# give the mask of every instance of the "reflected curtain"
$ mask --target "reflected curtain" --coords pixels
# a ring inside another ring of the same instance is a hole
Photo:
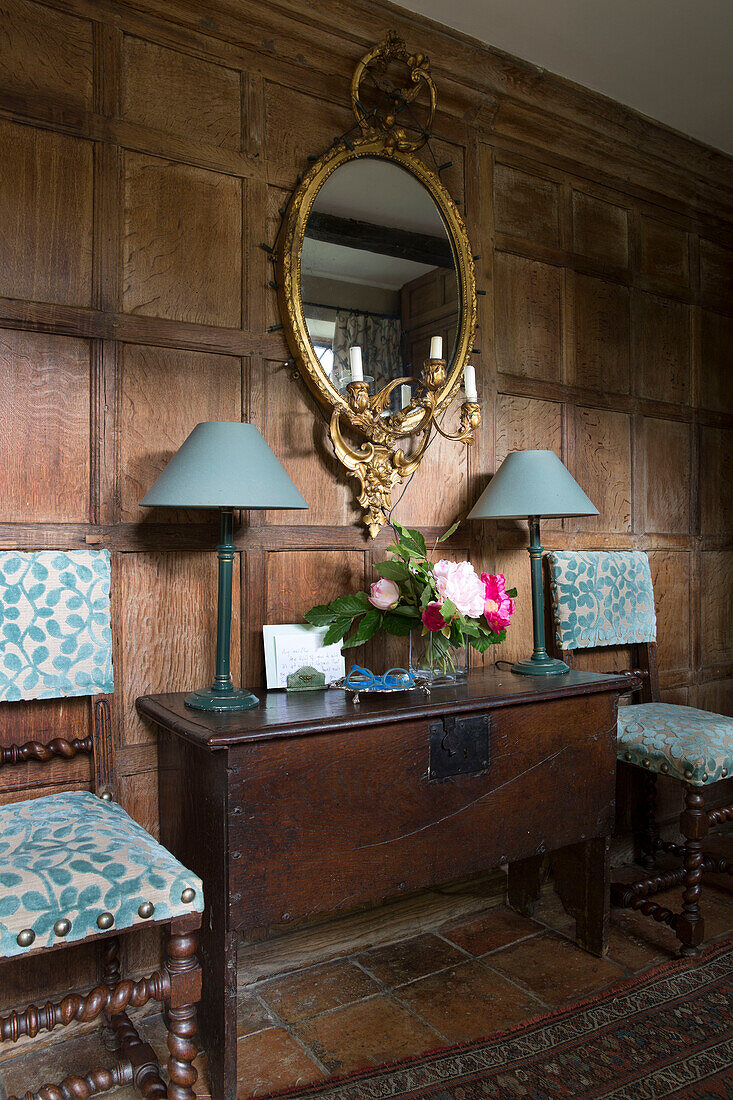
[[[364,374],[374,377],[373,392],[377,392],[391,380],[401,376],[403,372],[401,349],[401,325],[399,319],[352,311],[338,310],[336,316],[333,344],[334,362],[334,375],[338,386],[344,372],[349,371],[349,348],[356,345],[361,346]]]

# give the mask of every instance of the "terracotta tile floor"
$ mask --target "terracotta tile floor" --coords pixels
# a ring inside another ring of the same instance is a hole
[[[392,941],[385,942],[385,911],[374,910],[352,944],[346,939],[336,951],[324,948],[320,959],[284,947],[281,973],[271,960],[267,977],[241,987],[238,1008],[239,1097],[246,1098],[422,1053],[427,1050],[489,1034],[590,995],[676,955],[676,940],[671,931],[633,912],[613,912],[609,956],[601,961],[580,951],[573,942],[574,925],[551,890],[544,894],[531,921],[501,906],[489,907],[478,886],[470,885],[449,895],[455,899],[454,916],[442,893],[438,919],[428,930],[422,917],[411,929],[400,923]],[[98,1032],[63,1043],[48,1040],[44,1048],[0,1061],[0,1100],[85,1064],[108,1062]],[[709,940],[733,933],[733,879],[718,877],[708,880],[703,907]],[[165,1053],[165,1033],[160,1015],[145,1017],[140,1029],[161,1055]],[[202,1076],[196,1094],[208,1098],[203,1054],[198,1063]],[[114,1100],[130,1100],[133,1090],[123,1089],[107,1094]],[[466,913],[465,902],[469,892],[481,909]],[[657,897],[676,906],[675,892]]]

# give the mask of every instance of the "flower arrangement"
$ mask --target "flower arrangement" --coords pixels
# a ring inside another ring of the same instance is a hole
[[[453,666],[452,652],[468,644],[481,653],[503,641],[515,609],[516,589],[506,589],[504,576],[477,572],[469,562],[431,561],[422,532],[404,527],[392,520],[395,539],[388,548],[394,557],[374,565],[380,579],[371,584],[369,593],[359,592],[310,609],[304,617],[311,625],[328,627],[324,640],[325,645],[341,642],[343,648],[362,645],[380,631],[397,636],[407,636],[419,629],[430,650],[431,663],[441,665],[445,671]],[[436,541],[432,553],[458,528],[456,524]]]

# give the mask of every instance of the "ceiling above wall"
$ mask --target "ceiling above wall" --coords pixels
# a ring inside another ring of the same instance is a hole
[[[486,43],[610,97],[699,140],[733,154],[733,2],[729,0],[400,0],[402,6],[470,35]]]

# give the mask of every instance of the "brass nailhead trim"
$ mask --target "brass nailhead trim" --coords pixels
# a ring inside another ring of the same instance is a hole
[[[114,922],[114,917],[112,913],[108,912],[103,912],[98,917],[96,923],[101,930],[107,930],[113,926]]]
[[[650,766],[650,760],[645,758],[642,762],[643,766],[644,767],[648,769]]]
[[[693,775],[693,771],[690,769],[686,769],[684,773],[685,778],[687,779],[691,779]]]
[[[661,770],[663,774],[667,774],[669,770],[668,766],[666,763],[662,763],[661,768]]]
[[[54,927],[54,932],[56,936],[63,937],[67,935],[71,929],[71,923],[68,919],[62,918],[55,922]]]
[[[709,778],[707,773],[703,773],[702,780],[704,783],[708,781],[708,777]]]
[[[29,947],[34,941],[36,937],[35,932],[31,929],[24,929],[18,934],[16,942],[22,947]]]
[[[727,769],[722,769],[721,774],[721,778],[725,778],[729,775]]]
[[[181,894],[181,898],[182,902],[186,903],[190,903],[195,899],[196,893],[195,889],[191,888],[185,888]]]
[[[138,913],[139,916],[144,919],[148,919],[153,916],[155,909],[154,905],[149,901],[145,901],[139,906]]]

